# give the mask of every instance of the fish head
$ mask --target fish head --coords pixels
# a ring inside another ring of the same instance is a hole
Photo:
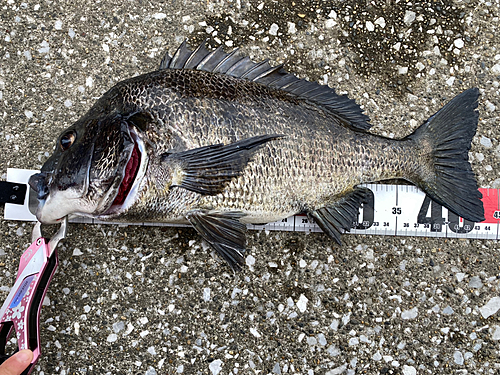
[[[143,143],[136,127],[120,115],[97,118],[83,118],[62,132],[58,138],[54,152],[42,167],[41,172],[32,176],[28,184],[36,191],[39,202],[36,213],[37,219],[42,223],[56,223],[68,215],[96,217],[122,207],[130,196],[130,192],[136,183],[139,169],[144,169],[146,156]]]

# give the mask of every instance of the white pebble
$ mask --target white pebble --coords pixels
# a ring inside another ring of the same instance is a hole
[[[463,40],[459,38],[460,39],[456,39],[454,42],[454,45],[458,48],[463,48],[464,44]]]
[[[492,147],[492,143],[490,138],[483,136],[482,136],[480,140],[480,142],[483,146],[487,148],[491,148]]]
[[[490,112],[494,112],[496,110],[496,106],[494,104],[487,100],[485,104],[488,111]]]
[[[416,18],[416,13],[412,11],[408,11],[408,10],[405,12],[404,21],[407,25],[409,25],[414,22],[414,21]]]
[[[495,340],[500,340],[500,326],[496,325],[492,327],[491,326],[490,331],[492,335],[492,340],[497,341]]]
[[[416,369],[412,366],[403,365],[403,375],[415,375],[417,374]]]
[[[495,64],[491,69],[492,73],[496,74],[500,74],[500,64]]]
[[[38,49],[38,51],[40,54],[44,54],[49,53],[50,49],[48,42],[44,40],[40,45],[41,45],[41,48]]]
[[[408,72],[408,67],[399,67],[398,72],[400,74],[407,74]]]
[[[386,24],[385,19],[383,17],[379,17],[374,23],[378,25],[382,28],[384,28]]]
[[[410,310],[404,310],[401,314],[401,318],[407,320],[411,319],[415,319],[418,315],[418,310],[416,306],[415,308],[414,308]]]
[[[60,20],[56,20],[54,26],[55,29],[57,30],[61,30],[62,28],[62,21]]]
[[[19,236],[23,236],[24,234],[24,229],[21,227],[20,227],[16,230],[16,234]]]
[[[252,327],[251,329],[250,327],[250,333],[254,336],[258,338],[262,337],[261,336],[261,335],[257,330],[257,329]]]
[[[475,276],[471,278],[468,285],[470,288],[479,289],[483,287],[483,284],[480,278],[481,277]]]
[[[491,316],[495,314],[500,308],[500,297],[494,297],[489,300],[487,304],[479,309],[484,319],[486,319]]]
[[[455,351],[453,356],[454,358],[454,362],[458,365],[463,365],[464,363],[464,358],[461,352],[459,351]]]
[[[375,361],[380,361],[382,358],[382,356],[378,350],[373,356],[372,359]]]
[[[93,86],[93,78],[91,77],[87,77],[86,80],[86,86],[91,87]]]
[[[123,321],[119,321],[119,322],[114,323],[112,327],[114,332],[117,333],[118,333],[124,329],[125,327],[125,323]]]
[[[151,355],[155,355],[157,354],[155,348],[152,346],[147,349],[147,350]]]
[[[375,30],[375,26],[374,25],[371,21],[367,21],[366,24],[366,26],[367,30],[371,32]]]
[[[252,255],[248,255],[246,258],[246,265],[251,266],[253,266],[255,264],[255,260],[256,260]]]
[[[85,313],[86,313],[90,312],[91,308],[89,305],[85,305],[84,308]]]
[[[211,289],[209,288],[204,288],[203,293],[203,297],[204,301],[210,301],[211,295]]]
[[[270,35],[272,35],[276,36],[278,31],[279,27],[277,24],[273,23],[270,27],[269,32]]]
[[[78,248],[75,248],[73,252],[73,256],[80,256],[84,253]]]
[[[329,29],[334,27],[337,23],[336,21],[330,18],[325,21],[325,28]]]
[[[450,77],[447,81],[446,79],[446,83],[448,86],[452,86],[455,80],[455,77],[451,76],[453,77]]]
[[[213,375],[218,375],[220,372],[222,368],[222,361],[220,360],[215,360],[210,363],[209,368],[212,374]]]
[[[454,311],[451,306],[447,306],[447,307],[443,309],[442,313],[446,315],[451,315],[455,312]]]
[[[103,42],[102,47],[105,52],[109,52],[109,48],[108,44],[104,43]]]
[[[113,333],[114,334],[110,334],[107,338],[108,343],[109,342],[113,342],[117,341],[118,336],[117,335]]]
[[[419,71],[423,71],[421,70],[425,69],[425,65],[423,63],[419,62],[417,62],[416,67]]]
[[[164,13],[155,13],[154,15],[153,13],[153,18],[158,19],[162,19],[166,18],[167,15]]]
[[[302,294],[301,294],[298,301],[297,300],[297,304],[296,302],[297,307],[301,313],[304,313],[306,311],[307,307],[308,299]]]
[[[73,39],[75,36],[75,31],[71,28],[69,28],[68,33],[68,35],[71,36],[69,37]]]
[[[341,374],[345,372],[348,366],[347,362],[346,364],[343,365],[333,369],[325,373],[327,374],[324,375],[336,375]]]
[[[74,330],[76,335],[78,336],[80,332],[80,326],[79,322],[75,322],[74,325]]]
[[[295,34],[296,32],[296,24],[291,22],[287,22],[288,30],[288,34]]]

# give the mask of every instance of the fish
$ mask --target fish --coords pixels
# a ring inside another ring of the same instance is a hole
[[[60,134],[53,153],[42,166],[41,172],[30,177],[29,184],[36,192],[39,203],[35,214],[41,223],[56,223],[66,216],[84,216],[106,221],[188,223],[233,270],[241,268],[245,263],[246,224],[261,224],[277,221],[303,212],[339,245],[343,233],[349,231],[367,200],[368,190],[361,184],[402,178],[420,188],[432,199],[468,221],[479,222],[484,221],[484,210],[474,173],[468,160],[471,141],[477,130],[479,89],[472,87],[453,98],[412,133],[400,139],[393,139],[370,133],[370,120],[355,101],[327,86],[298,78],[279,65],[273,66],[267,60],[255,62],[237,50],[227,54],[221,47],[209,51],[205,41],[193,49],[184,41],[171,57],[167,52],[156,70],[119,82],[99,98],[87,113]]]

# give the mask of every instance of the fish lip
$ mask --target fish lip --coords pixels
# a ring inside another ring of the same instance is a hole
[[[129,126],[129,134],[134,144],[134,149],[137,148],[139,160],[138,166],[134,172],[135,176],[131,185],[122,204],[114,204],[126,175],[126,169],[128,164],[133,156],[134,151],[131,152],[123,171],[122,175],[120,179],[120,183],[117,188],[113,189],[112,193],[113,197],[111,202],[108,207],[98,211],[103,212],[95,217],[99,219],[105,220],[109,218],[114,217],[128,210],[136,200],[141,183],[145,175],[146,168],[148,163],[148,159],[145,144],[136,128],[133,126]],[[105,198],[101,203],[109,202],[109,200]],[[111,194],[107,194],[108,198]]]

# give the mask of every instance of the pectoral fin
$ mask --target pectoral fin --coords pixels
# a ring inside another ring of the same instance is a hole
[[[245,250],[246,236],[245,238],[246,226],[238,220],[244,215],[240,213],[208,213],[196,210],[188,213],[187,218],[196,230],[210,245],[229,265],[234,271],[239,270],[244,263],[244,258],[243,254]]]
[[[311,212],[309,214],[320,227],[326,233],[331,237],[339,244],[341,244],[341,236],[342,230],[350,231],[352,223],[356,220],[360,206],[367,201],[368,188],[355,188],[354,190],[348,193],[334,203]]]
[[[253,153],[266,143],[272,140],[278,139],[283,137],[283,135],[272,134],[252,137],[226,145],[220,144],[207,146],[172,154],[166,154],[162,156],[162,161],[170,163],[176,172],[172,187],[177,186],[205,195],[216,195],[223,191],[226,185],[233,179],[241,175],[245,167],[250,160]]]

